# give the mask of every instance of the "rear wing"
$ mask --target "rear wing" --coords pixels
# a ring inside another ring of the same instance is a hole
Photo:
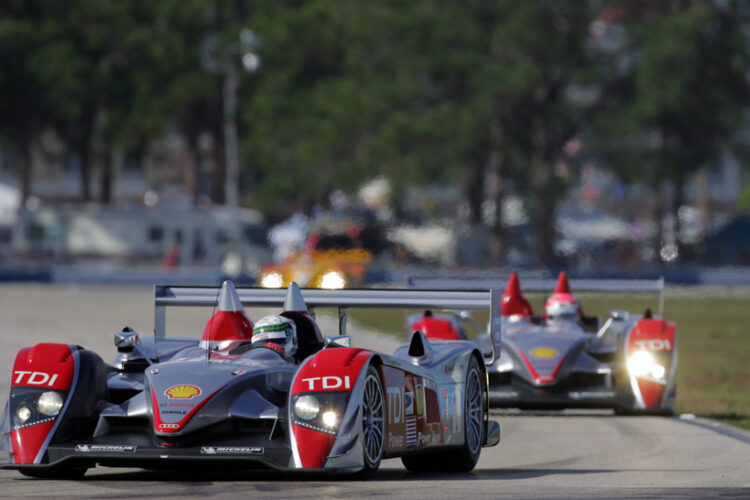
[[[301,288],[304,300],[311,312],[317,307],[337,308],[339,317],[339,334],[346,334],[346,308],[418,309],[453,310],[488,310],[490,314],[490,332],[494,343],[499,347],[500,335],[500,302],[502,291],[498,289],[478,290],[416,290],[394,289],[356,289],[330,290]],[[155,285],[154,290],[154,333],[156,337],[166,337],[166,308],[176,306],[216,306],[219,287],[196,287]],[[253,288],[235,288],[243,307],[283,307],[287,293],[286,289]]]
[[[620,293],[659,293],[659,315],[663,316],[664,302],[664,277],[656,279],[569,279],[571,289],[575,292],[591,292],[598,291]],[[407,278],[407,284],[410,289],[421,289],[425,288],[436,289],[479,289],[503,286],[508,280],[508,276],[489,277],[469,276],[415,276]],[[523,278],[522,283],[522,291],[539,292],[550,292],[555,289],[557,280],[544,278]]]

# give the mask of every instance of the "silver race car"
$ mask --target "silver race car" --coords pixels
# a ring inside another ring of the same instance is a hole
[[[293,282],[288,290],[238,289],[226,281],[220,289],[155,286],[155,336],[142,337],[128,327],[115,334],[116,357],[110,366],[95,353],[71,344],[39,344],[19,351],[12,369],[11,388],[2,427],[2,448],[10,453],[10,461],[1,466],[34,477],[79,477],[96,465],[151,468],[181,468],[185,465],[373,473],[383,458],[400,457],[408,470],[470,471],[476,464],[482,447],[496,445],[500,438],[499,424],[488,419],[488,391],[485,361],[476,345],[467,341],[430,341],[419,331],[390,356],[351,346],[351,337],[345,335],[346,307],[442,308],[452,304],[459,308],[490,309],[495,292],[435,292],[384,290],[301,290]],[[216,306],[201,338],[166,337],[165,330],[167,306]],[[323,338],[309,306],[339,308],[340,335]],[[283,303],[283,312],[251,322],[243,306],[279,307]]]
[[[659,315],[647,310],[642,316],[614,310],[603,323],[598,317],[586,316],[572,293],[566,274],[561,272],[555,287],[555,281],[535,279],[529,288],[535,291],[555,289],[545,305],[544,316],[535,316],[529,303],[522,294],[517,274],[512,272],[502,300],[500,315],[502,334],[500,356],[488,368],[490,384],[490,404],[494,407],[515,407],[524,409],[609,408],[622,413],[646,413],[673,414],[676,394],[675,378],[677,365],[676,334],[675,324],[660,318],[663,307],[663,280],[572,280],[577,290],[620,292],[660,292]],[[442,319],[446,324],[443,329],[449,329],[448,322],[455,326],[458,315],[433,314],[417,323],[413,319],[409,330],[430,324],[432,330],[421,327],[424,332],[441,331],[431,324]],[[420,280],[428,286],[481,287],[487,280]],[[476,339],[483,351],[491,350],[490,334],[481,334]]]

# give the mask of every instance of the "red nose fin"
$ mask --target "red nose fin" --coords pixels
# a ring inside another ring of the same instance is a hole
[[[520,285],[520,281],[516,272],[512,272],[510,276],[506,289],[501,301],[501,316],[519,315],[526,316],[532,316],[533,312],[530,304],[523,296]]]
[[[515,271],[510,274],[509,280],[504,294],[506,296],[522,296],[522,294],[520,286],[520,282],[517,273]]]
[[[571,294],[571,292],[566,272],[565,271],[561,271],[558,277],[556,288],[553,293],[558,294]]]

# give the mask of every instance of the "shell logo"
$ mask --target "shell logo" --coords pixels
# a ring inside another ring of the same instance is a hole
[[[190,399],[201,394],[202,392],[200,388],[196,386],[190,385],[177,385],[168,389],[163,393],[171,399]]]
[[[557,356],[558,352],[554,348],[548,347],[537,347],[532,350],[531,353],[534,356],[538,358],[552,358]]]

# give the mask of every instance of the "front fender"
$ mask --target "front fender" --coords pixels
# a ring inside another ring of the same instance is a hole
[[[634,397],[636,409],[647,410],[654,410],[666,408],[670,405],[670,398],[673,394],[677,361],[676,338],[676,324],[659,319],[642,319],[635,324],[628,334],[625,344],[625,361],[630,384]],[[654,361],[654,365],[661,367],[644,372],[635,371],[630,363],[633,355],[642,351],[648,353]],[[658,376],[663,368],[663,376]]]
[[[361,416],[359,410],[361,384],[359,383],[375,355],[372,351],[358,348],[328,348],[307,359],[300,368],[294,378],[289,396],[289,423],[294,467],[319,469],[332,466],[327,459],[345,454],[355,448],[358,438],[356,428],[356,424]],[[295,410],[295,403],[298,398],[307,395],[315,397],[321,404],[320,412],[314,417],[306,419],[300,417]],[[328,426],[322,419],[324,411],[333,411],[336,416],[336,425]],[[345,467],[360,468],[364,465],[360,454],[359,463],[346,463]],[[342,463],[335,466],[342,467]]]

